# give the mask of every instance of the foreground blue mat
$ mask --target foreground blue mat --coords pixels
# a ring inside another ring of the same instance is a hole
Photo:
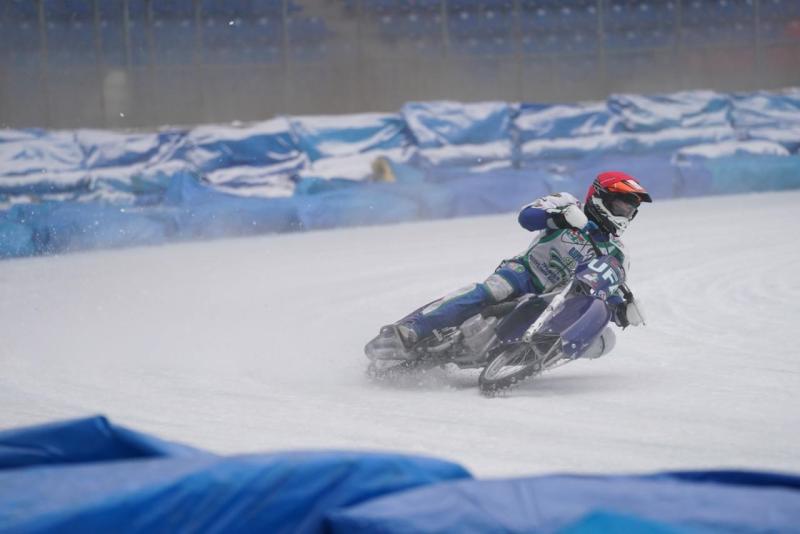
[[[470,477],[467,471],[456,464],[434,459],[393,454],[374,454],[343,452],[290,452],[273,454],[223,457],[163,441],[109,423],[101,417],[0,433],[0,532],[322,532],[327,513],[383,495],[441,481]]]
[[[800,477],[761,473],[708,471],[689,473],[669,473],[647,476],[551,476],[492,481],[472,480],[441,484],[379,498],[336,513],[331,521],[336,533],[370,532],[396,533],[407,532],[566,532],[570,533],[609,532],[631,533],[674,532],[718,533],[800,532]]]
[[[547,476],[502,480],[474,480],[463,466],[447,461],[408,455],[325,451],[280,453],[223,457],[121,427],[99,417],[0,432],[0,532],[337,532],[442,532],[643,533],[800,532],[800,478],[789,474],[736,471],[696,471],[637,476]]]

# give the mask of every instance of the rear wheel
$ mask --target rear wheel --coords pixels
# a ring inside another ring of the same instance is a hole
[[[367,376],[372,379],[379,380],[389,380],[420,371],[425,371],[437,367],[453,360],[453,355],[457,353],[456,349],[461,333],[457,328],[446,328],[421,340],[408,350],[408,358],[373,358],[367,369]]]
[[[389,381],[400,378],[415,372],[429,369],[438,365],[428,360],[375,360],[370,363],[366,371],[367,377],[372,380],[379,381]]]

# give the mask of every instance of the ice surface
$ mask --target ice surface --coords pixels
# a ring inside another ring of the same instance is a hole
[[[429,454],[461,462],[481,476],[560,472],[630,472],[680,468],[739,467],[800,471],[796,445],[800,437],[800,355],[796,338],[800,284],[795,267],[800,258],[795,229],[800,192],[664,201],[644,206],[625,238],[633,260],[629,283],[645,305],[649,326],[621,332],[614,353],[598,360],[575,362],[525,384],[504,398],[487,399],[478,395],[474,371],[438,371],[398,385],[376,385],[365,379],[362,347],[381,325],[446,292],[487,276],[500,260],[524,248],[530,235],[516,224],[514,214],[463,219],[14,260],[0,262],[0,324],[4,325],[0,354],[0,427],[5,428],[103,412],[117,422],[166,438],[225,453],[303,448],[377,449]]]

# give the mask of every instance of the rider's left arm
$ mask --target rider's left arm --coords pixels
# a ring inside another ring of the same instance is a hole
[[[611,307],[613,315],[612,319],[616,324],[624,329],[628,326],[637,326],[645,324],[644,315],[641,306],[631,294],[629,299],[624,297],[619,291],[607,298],[607,301]]]

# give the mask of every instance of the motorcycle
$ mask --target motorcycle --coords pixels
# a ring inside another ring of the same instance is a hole
[[[491,396],[524,380],[583,357],[597,357],[610,350],[611,341],[604,336],[604,331],[613,317],[612,305],[607,299],[619,289],[628,303],[633,301],[632,294],[625,284],[625,272],[619,261],[613,256],[600,254],[599,248],[593,243],[597,257],[578,266],[572,279],[552,292],[538,295],[527,294],[512,300],[487,307],[479,314],[471,317],[457,327],[444,328],[421,340],[409,349],[412,358],[393,359],[370,350],[372,340],[364,349],[371,361],[367,375],[377,379],[387,379],[398,374],[453,364],[462,369],[483,368],[478,381],[481,392]]]

